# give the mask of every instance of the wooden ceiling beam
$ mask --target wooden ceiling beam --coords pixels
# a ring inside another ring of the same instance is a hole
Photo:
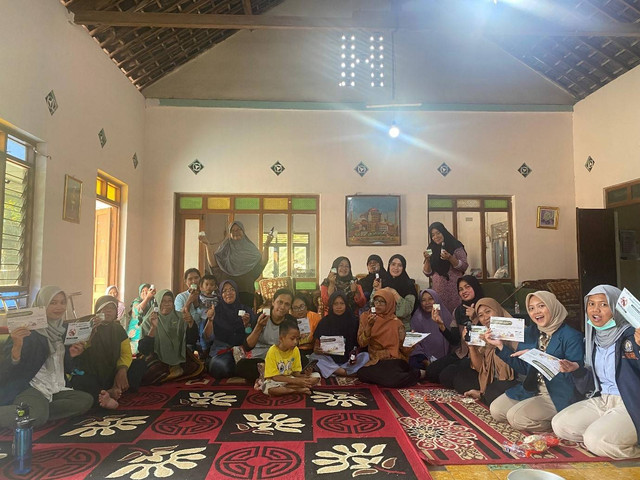
[[[405,16],[398,18],[394,16],[372,12],[365,15],[356,14],[352,18],[340,17],[316,17],[212,14],[150,13],[98,11],[82,11],[74,13],[74,23],[82,25],[103,25],[125,27],[144,27],[167,28],[251,30],[270,29],[311,30],[392,30],[396,29],[415,30],[426,30],[438,33],[456,33],[463,34],[475,30],[472,26],[462,22],[456,26],[435,21]],[[495,22],[490,21],[482,28],[493,35],[516,36],[564,36],[627,37],[640,38],[640,24],[616,22],[600,22],[576,26],[569,26],[549,23]]]
[[[246,15],[252,15],[252,9],[251,0],[242,0],[242,4],[244,13]]]

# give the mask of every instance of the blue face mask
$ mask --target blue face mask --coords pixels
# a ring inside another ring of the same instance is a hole
[[[603,330],[607,330],[616,326],[616,322],[612,317],[605,325],[601,326],[597,326],[592,323],[590,319],[588,320],[588,324],[592,326],[595,329],[600,331]]]

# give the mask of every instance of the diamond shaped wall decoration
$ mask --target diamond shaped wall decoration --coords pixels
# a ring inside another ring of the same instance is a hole
[[[278,176],[285,170],[285,167],[278,161],[275,163],[270,167],[273,172]]]
[[[136,154],[135,152],[132,158],[132,162],[133,162],[134,169],[137,169],[137,167],[139,163],[137,156],[137,152]]]
[[[192,172],[196,175],[201,172],[204,167],[204,165],[197,159],[195,159],[192,163],[188,165],[188,168],[190,168]]]
[[[518,171],[522,176],[526,178],[531,172],[532,174],[532,169],[525,163],[523,163],[518,169]]]
[[[367,166],[362,162],[360,162],[354,169],[356,173],[357,173],[362,177],[364,177],[368,171],[369,170]]]
[[[444,177],[445,177],[451,172],[451,168],[445,163],[443,162],[437,169],[440,174]]]
[[[584,166],[590,173],[591,171],[595,165],[595,160],[590,156],[589,156]]]
[[[107,141],[106,135],[104,129],[101,129],[99,133],[98,134],[100,142],[102,148],[104,147]]]
[[[50,116],[54,114],[58,107],[57,101],[55,97],[54,91],[52,90],[47,94],[45,98],[50,114]]]

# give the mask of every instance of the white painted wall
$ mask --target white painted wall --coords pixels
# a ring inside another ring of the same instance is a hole
[[[41,183],[36,198],[36,228],[34,242],[35,256],[32,283],[34,288],[47,284],[57,284],[69,292],[81,290],[84,294],[75,301],[78,314],[88,313],[91,306],[95,203],[95,181],[98,168],[126,183],[129,187],[122,232],[126,241],[120,250],[127,267],[121,273],[121,279],[126,279],[126,298],[131,299],[141,275],[142,251],[141,205],[145,157],[143,147],[144,125],[144,99],[83,28],[69,23],[66,11],[60,2],[48,0],[22,0],[18,2],[2,1],[0,18],[0,118],[40,139],[39,150],[52,158],[38,158],[38,179]],[[69,174],[83,181],[81,224],[62,221],[64,174]],[[50,90],[54,90],[60,108],[51,117],[44,100]],[[108,143],[102,149],[97,137],[101,128],[105,129]],[[135,151],[142,164],[134,171],[131,160]]]
[[[640,138],[638,134],[640,126],[640,69],[636,68],[616,79],[577,104],[574,111],[574,159],[576,194],[576,206],[583,208],[602,208],[605,206],[603,188],[640,178]],[[590,173],[583,167],[589,155],[596,161],[595,166]]]
[[[146,249],[146,257],[164,261],[146,262],[143,267],[144,278],[159,285],[170,285],[171,268],[174,192],[279,193],[316,193],[321,195],[321,230],[320,271],[327,272],[334,257],[345,254],[350,258],[356,272],[365,272],[365,260],[373,248],[345,246],[344,203],[346,194],[402,194],[402,246],[376,248],[385,261],[394,253],[403,253],[408,260],[408,274],[424,283],[421,271],[422,250],[426,244],[427,194],[491,194],[513,195],[515,208],[516,274],[518,280],[577,276],[573,181],[572,122],[571,113],[464,113],[430,112],[386,113],[241,110],[147,106],[145,155],[153,160],[153,167],[145,172],[144,204],[154,206],[142,223],[145,234],[154,241]],[[559,206],[561,213],[559,230],[535,229],[537,205]],[[396,120],[405,133],[394,142],[385,132],[392,120]],[[206,166],[197,177],[186,166],[197,157]],[[279,160],[287,169],[277,178],[268,167]],[[526,180],[516,171],[524,161],[534,170]],[[371,169],[363,179],[353,169],[362,160]],[[445,179],[435,170],[445,160],[453,171]]]

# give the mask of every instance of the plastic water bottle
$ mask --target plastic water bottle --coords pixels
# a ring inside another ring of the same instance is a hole
[[[14,464],[13,472],[18,475],[23,475],[30,472],[31,468],[32,452],[32,438],[33,428],[31,424],[32,421],[29,415],[29,406],[22,402],[16,409],[16,426],[14,434],[13,446]]]
[[[520,309],[519,302],[517,301],[515,301],[514,308],[514,313],[518,314],[520,313]]]

